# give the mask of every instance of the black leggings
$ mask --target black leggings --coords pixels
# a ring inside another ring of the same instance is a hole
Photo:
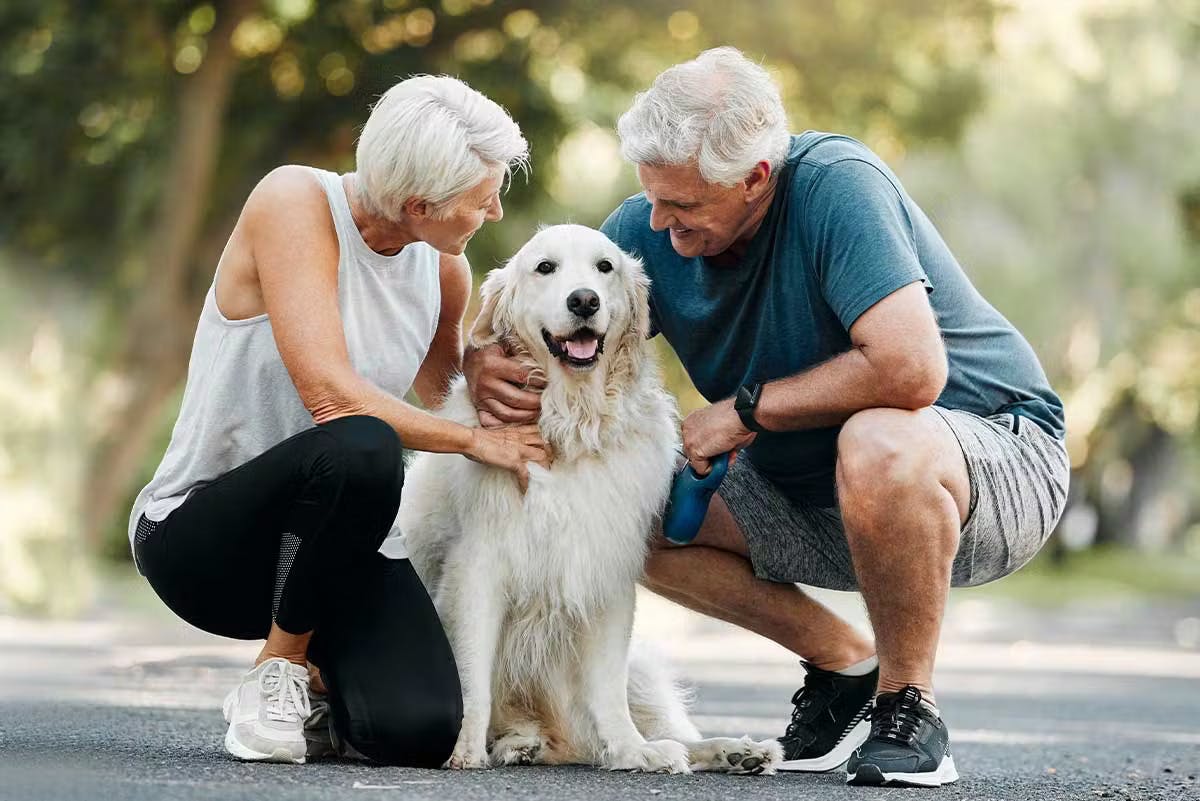
[[[454,657],[430,598],[407,560],[390,560],[376,552],[396,517],[403,483],[402,445],[392,428],[374,417],[358,416],[337,419],[299,433],[194,492],[159,524],[142,518],[135,540],[135,559],[157,594],[181,618],[207,632],[242,639],[265,639],[273,619],[288,633],[315,632],[308,653],[328,688],[333,724],[339,737],[375,761],[405,766],[438,766],[451,755],[462,719],[461,694]]]

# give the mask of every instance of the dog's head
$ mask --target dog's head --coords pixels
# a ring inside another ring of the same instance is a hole
[[[579,225],[559,225],[543,228],[502,267],[490,272],[481,289],[483,305],[469,336],[475,348],[505,339],[514,340],[542,365],[558,365],[567,375],[587,374],[607,359],[614,361],[610,369],[637,357],[648,328],[648,283],[639,260],[623,252],[601,232]]]

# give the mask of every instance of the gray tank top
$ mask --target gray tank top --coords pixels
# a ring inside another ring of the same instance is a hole
[[[227,320],[216,306],[215,277],[204,303],[193,344],[181,409],[167,450],[150,483],[137,495],[127,529],[132,543],[142,513],[151,521],[162,521],[197,488],[257,456],[292,435],[315,425],[303,404],[277,350],[267,314],[241,320]],[[412,243],[393,256],[384,256],[370,249],[355,226],[340,175],[312,168],[328,197],[339,245],[338,301],[351,363],[358,373],[397,398],[407,394],[425,357],[437,326],[440,308],[439,253],[424,242]]]

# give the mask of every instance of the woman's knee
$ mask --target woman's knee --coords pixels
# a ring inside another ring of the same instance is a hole
[[[346,739],[360,752],[372,760],[384,764],[409,767],[439,767],[450,757],[457,740],[462,717],[460,706],[448,703],[438,707],[411,703],[403,707],[374,705],[370,725],[361,727],[351,724],[345,734]]]
[[[338,471],[343,493],[350,493],[360,501],[398,507],[404,479],[401,441],[392,427],[378,418],[370,416],[351,416],[329,421],[318,426],[328,435],[325,440]]]

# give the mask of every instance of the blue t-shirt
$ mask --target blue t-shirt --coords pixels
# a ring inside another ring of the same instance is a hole
[[[629,198],[609,216],[601,229],[622,248],[640,257],[652,282],[650,303],[653,330],[664,334],[701,394],[712,403],[732,396],[743,383],[765,382],[799,373],[852,348],[848,331],[861,314],[888,295],[915,281],[925,285],[948,352],[949,379],[936,404],[985,416],[1006,411],[1030,420],[1058,439],[1066,434],[1062,407],[1029,343],[972,285],[932,223],[908,195],[890,169],[864,145],[848,137],[810,131],[794,137],[770,209],[738,266],[712,266],[703,257],[683,258],[672,249],[668,231],[654,232],[649,225],[651,206],[642,194]],[[828,506],[835,504],[833,481],[838,427],[760,434],[747,451],[756,468],[796,502]]]

